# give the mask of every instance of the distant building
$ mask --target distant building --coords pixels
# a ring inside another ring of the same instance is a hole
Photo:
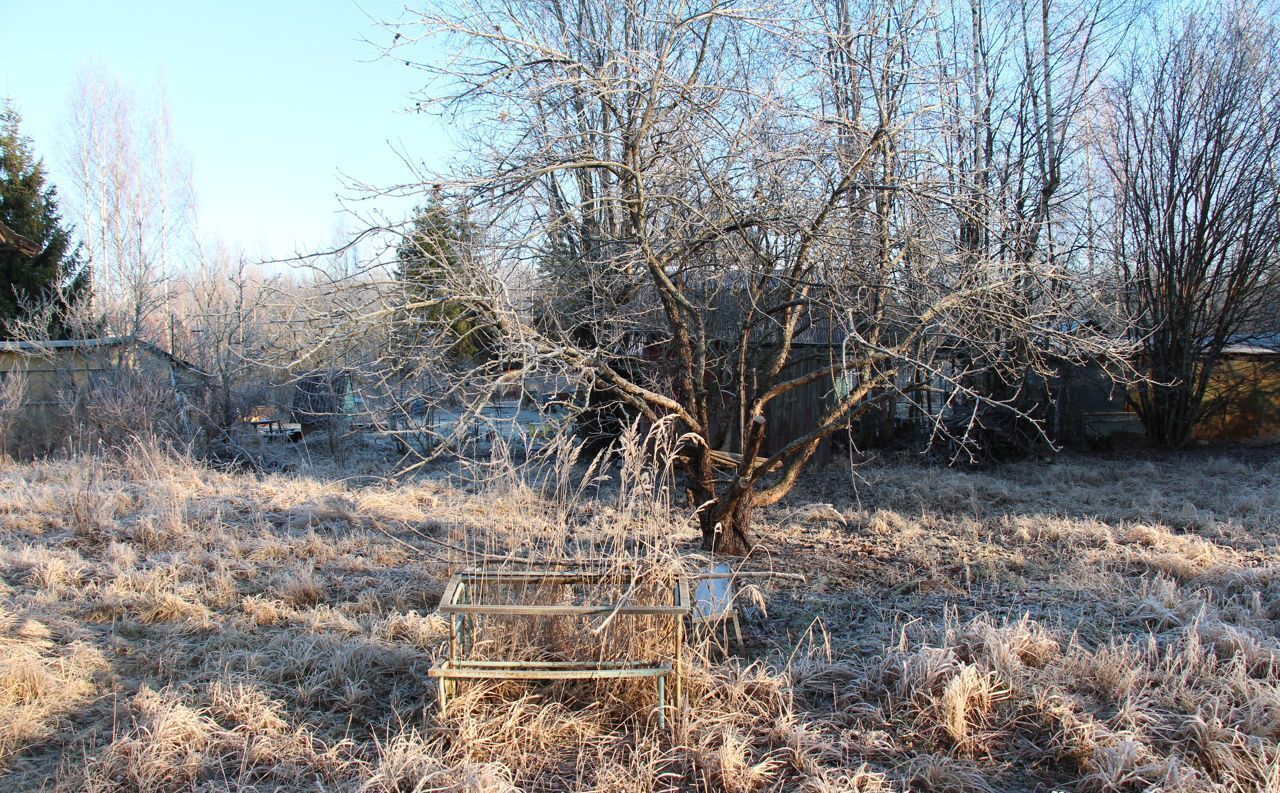
[[[167,404],[179,414],[163,418],[192,423],[205,391],[207,375],[192,365],[177,358],[153,344],[131,337],[107,337],[90,339],[29,342],[25,341],[0,341],[0,379],[23,378],[22,398],[15,423],[15,432],[22,432],[25,446],[53,448],[67,431],[75,410],[98,389],[122,389],[133,383],[144,383],[173,397]]]
[[[1193,438],[1203,440],[1242,440],[1280,437],[1280,333],[1242,339],[1225,347],[1206,389],[1204,417],[1196,428]]]
[[[1280,437],[1280,333],[1236,339],[1224,348],[1209,379],[1204,396],[1204,415],[1193,431],[1192,439],[1207,441],[1236,441]],[[1064,366],[1048,384],[1054,399],[1048,425],[1055,439],[1068,444],[1076,444],[1123,435],[1140,436],[1145,431],[1133,405],[1133,390],[1116,381],[1100,365]]]
[[[823,375],[779,395],[765,406],[766,431],[759,455],[769,457],[814,431],[839,398],[847,393],[849,379]],[[801,312],[786,361],[779,375],[781,381],[809,377],[840,362],[847,334],[839,319],[820,307],[808,306]],[[634,367],[648,367],[648,376],[660,380],[672,378],[679,365],[670,341],[670,332],[660,308],[656,303],[636,303],[629,308],[632,326],[620,335],[617,351],[632,357]],[[708,293],[696,298],[707,306],[704,316],[709,354],[715,356],[730,354],[741,341],[743,318],[753,310],[751,284],[729,280],[707,285]],[[708,381],[708,407],[712,425],[725,425],[725,435],[710,438],[714,449],[736,453],[741,450],[740,425],[749,418],[739,412],[741,407],[724,398],[725,384]],[[629,411],[607,419],[589,432],[613,438],[631,417]],[[755,328],[749,343],[756,350],[771,350],[772,337],[763,323]],[[834,448],[830,438],[823,438],[811,458],[816,465],[826,464]],[[861,418],[862,432],[871,431],[870,424],[879,423],[879,413]],[[646,373],[632,370],[628,376],[644,379]],[[760,383],[752,382],[749,387],[756,389]]]
[[[357,407],[357,399],[352,389],[351,377],[340,369],[313,373],[301,377],[296,381],[292,403],[292,420],[299,425],[304,436],[321,429],[340,430],[349,422]]]

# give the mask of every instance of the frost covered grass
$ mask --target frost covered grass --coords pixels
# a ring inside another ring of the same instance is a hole
[[[530,488],[507,470],[486,488],[457,488],[433,481],[357,484],[301,473],[256,476],[218,472],[169,455],[140,448],[125,456],[7,465],[0,470],[0,780],[2,788],[112,791],[235,790],[469,791],[850,790],[1266,790],[1280,787],[1280,462],[1205,456],[1155,461],[1064,460],[973,472],[884,464],[812,475],[792,498],[759,518],[760,551],[746,565],[807,573],[808,585],[781,579],[759,585],[768,612],[752,616],[747,657],[727,659],[705,645],[691,648],[686,672],[691,708],[672,732],[655,728],[649,696],[618,685],[466,685],[442,718],[426,670],[446,650],[447,624],[434,612],[450,569],[479,555],[594,555],[655,565],[688,564],[698,533],[664,511],[665,484],[624,465],[602,492],[582,487],[581,465]]]

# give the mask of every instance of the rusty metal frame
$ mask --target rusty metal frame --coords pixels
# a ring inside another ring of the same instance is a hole
[[[657,616],[668,615],[686,615],[689,611],[687,587],[675,587],[673,604],[668,606],[650,605],[600,604],[596,605],[510,604],[486,604],[481,602],[459,603],[459,595],[475,588],[475,584],[492,583],[510,584],[515,583],[564,584],[597,582],[609,577],[608,573],[597,571],[499,571],[465,570],[456,572],[451,577],[442,596],[439,610],[446,614],[468,614],[534,616],[587,616],[599,614],[620,614]]]
[[[445,712],[450,697],[449,682],[462,679],[522,680],[579,680],[637,678],[655,678],[659,729],[666,729],[666,679],[673,672],[670,664],[649,665],[644,662],[618,661],[603,661],[591,663],[564,661],[461,661],[443,660],[435,663],[427,673],[437,679],[441,713]]]
[[[442,595],[439,612],[448,615],[450,630],[449,659],[437,662],[428,672],[437,679],[442,716],[451,697],[450,681],[480,679],[525,680],[615,679],[652,677],[656,680],[659,728],[666,727],[666,690],[668,677],[672,678],[675,707],[684,712],[682,662],[684,638],[684,621],[691,610],[688,581],[684,576],[678,576],[672,590],[672,605],[627,606],[625,598],[616,604],[571,605],[487,604],[472,599],[475,589],[485,583],[504,584],[565,584],[598,582],[610,577],[609,572],[588,570],[550,571],[466,569],[455,572],[450,578]],[[616,615],[666,616],[671,618],[673,641],[672,663],[640,661],[543,661],[521,660],[496,661],[462,660],[459,655],[467,651],[472,641],[465,624],[479,616],[512,616],[533,617]]]

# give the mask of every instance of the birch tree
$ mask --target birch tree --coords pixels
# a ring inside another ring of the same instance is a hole
[[[194,259],[192,194],[189,161],[173,140],[170,112],[163,94],[148,106],[140,106],[132,89],[102,70],[84,69],[78,74],[69,103],[68,140],[65,169],[71,177],[68,194],[76,217],[94,288],[95,310],[105,318],[108,331],[123,335],[149,335],[161,340],[168,333],[161,321],[162,308],[171,295],[171,278],[179,266]]]

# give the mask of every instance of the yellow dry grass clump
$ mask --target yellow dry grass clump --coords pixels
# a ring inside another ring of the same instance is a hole
[[[457,487],[440,480],[352,483],[308,471],[262,476],[219,472],[171,454],[140,448],[120,456],[4,465],[0,474],[0,789],[120,791],[238,790],[463,791],[703,791],[1280,790],[1280,568],[1273,559],[1280,532],[1280,463],[1263,455],[1110,462],[1078,458],[971,472],[886,464],[812,474],[789,500],[759,516],[763,551],[746,566],[806,572],[808,584],[779,579],[760,584],[745,657],[727,657],[705,636],[689,644],[684,672],[690,707],[669,731],[657,728],[650,682],[467,683],[441,717],[427,669],[447,652],[448,622],[434,611],[449,573],[460,565],[568,557],[612,568],[613,589],[542,592],[542,598],[659,598],[675,572],[698,564],[695,530],[668,506],[676,483],[667,470],[643,467],[632,437],[619,466],[589,464],[565,450],[535,476],[496,459],[482,487]],[[551,621],[493,620],[477,631],[473,653],[487,657],[618,657],[662,653],[661,625],[595,616]]]

